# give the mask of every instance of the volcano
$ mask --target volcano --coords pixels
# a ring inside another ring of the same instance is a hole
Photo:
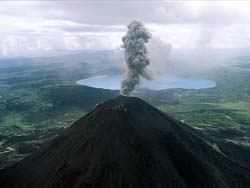
[[[30,155],[12,166],[0,171],[0,187],[8,188],[17,187],[25,187],[39,188],[51,187],[69,188],[71,187],[78,188],[182,188],[186,187],[193,188],[229,188],[250,187],[250,173],[249,169],[241,167],[232,161],[216,147],[213,147],[211,143],[189,126],[180,122],[156,109],[139,98],[132,97],[118,96],[118,97],[97,105],[90,113],[80,119],[49,143],[45,144],[40,150]]]

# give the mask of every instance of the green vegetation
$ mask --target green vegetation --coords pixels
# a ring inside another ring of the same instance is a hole
[[[11,67],[0,68],[0,161],[4,161],[0,166],[3,167],[5,163],[16,161],[40,147],[42,143],[48,141],[85,114],[98,103],[111,98],[118,94],[118,91],[91,88],[86,86],[76,85],[75,81],[82,78],[106,73],[120,71],[110,67],[106,70],[98,70],[99,63],[106,63],[102,61],[99,62],[95,60],[93,65],[91,66],[83,61],[70,63],[66,62],[48,63],[48,59],[38,60],[45,63],[35,63],[30,60],[23,60],[26,64],[22,63],[20,64],[19,60],[6,60]],[[197,90],[187,89],[169,89],[160,91],[144,90],[140,91],[137,95],[161,110],[192,126],[210,138],[217,141],[227,140],[236,143],[240,143],[246,145],[250,145],[250,70],[244,66],[235,66],[218,69],[204,78],[214,80],[217,85],[213,88]]]
[[[222,70],[217,70],[209,79],[216,81],[216,86],[213,88],[198,90],[192,90],[174,89],[166,91],[162,91],[155,95],[155,98],[151,98],[150,102],[161,110],[192,126],[214,140],[220,141],[227,140],[250,146],[250,88],[250,72],[242,68],[234,67],[226,67]],[[169,97],[164,101],[167,92],[172,98],[174,103],[169,102]],[[178,101],[178,103],[174,102]]]
[[[117,91],[112,91],[81,86],[75,84],[76,80],[91,76],[93,74],[97,75],[111,70],[99,70],[90,68],[88,64],[81,62],[63,63],[65,62],[53,63],[41,63],[31,62],[27,59],[24,63],[19,63],[20,59],[6,60],[11,67],[0,67],[0,156],[0,168],[7,163],[15,161],[27,154],[39,148],[42,143],[51,139],[86,113],[98,103],[102,101],[110,98],[117,94]]]

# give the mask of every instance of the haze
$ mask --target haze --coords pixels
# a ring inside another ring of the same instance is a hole
[[[46,183],[47,180],[55,183],[54,179],[49,177],[59,177],[65,173],[71,184],[74,181],[74,174],[85,177],[85,169],[96,169],[95,166],[82,165],[98,153],[98,159],[105,159],[103,164],[100,160],[97,166],[108,167],[112,172],[120,176],[120,173],[116,173],[117,161],[115,160],[114,169],[112,159],[120,159],[119,155],[99,155],[99,151],[112,151],[115,148],[121,148],[121,155],[126,147],[124,140],[129,143],[128,151],[142,150],[142,161],[148,160],[143,156],[146,153],[139,147],[144,145],[151,150],[146,151],[149,155],[150,170],[159,169],[159,175],[164,174],[162,170],[183,165],[186,177],[196,177],[197,181],[209,186],[202,177],[212,178],[216,173],[224,175],[215,178],[215,182],[222,181],[222,186],[213,186],[213,187],[224,187],[224,178],[228,174],[236,173],[234,166],[225,170],[230,162],[217,160],[217,157],[207,161],[209,155],[211,157],[217,152],[218,159],[225,156],[236,163],[250,169],[250,1],[152,1],[131,0],[125,2],[120,0],[66,1],[0,1],[0,184],[3,185],[1,178],[12,177],[1,173],[1,169],[11,165],[41,148],[42,146],[66,130],[66,135],[69,140],[60,137],[46,158],[35,155],[34,160],[29,159],[25,168],[18,168],[18,174],[14,173],[10,183],[14,184],[20,173],[20,181],[28,179],[23,185],[30,185],[29,180],[35,181],[34,188],[37,182],[39,185],[50,185]],[[97,109],[96,114],[101,114],[90,119],[97,123],[91,132],[79,131],[75,129],[79,135],[74,135],[67,128],[76,127],[74,122],[81,122],[79,130],[87,126],[84,125],[86,119],[82,118],[86,113],[88,118],[92,109]],[[127,163],[127,159],[138,159],[128,152],[122,165],[133,168],[137,163]],[[147,179],[143,170],[141,179],[137,173],[129,173],[130,176],[138,180]],[[138,97],[158,109],[156,111],[141,101],[139,103],[131,97]],[[52,164],[61,164],[53,167],[57,171],[50,174],[47,158]],[[97,143],[104,138],[104,145],[97,144],[95,148],[91,139],[96,136]],[[152,157],[147,152],[156,154],[156,166],[151,166]],[[81,150],[84,147],[96,152],[85,157],[85,151]],[[104,101],[111,101],[113,105],[107,110]],[[225,178],[234,181],[243,179],[237,176]],[[145,134],[146,143],[140,141],[140,136]],[[178,167],[176,174],[183,174],[184,171]],[[28,177],[30,174],[39,175],[38,179]],[[188,125],[197,130],[193,133],[189,130]],[[156,138],[147,146],[148,138]],[[131,112],[124,104],[131,104]],[[132,150],[130,140],[136,142]],[[162,158],[159,153],[166,153],[166,158]],[[163,159],[164,165],[159,165],[159,159]],[[97,176],[88,176],[86,182]],[[168,145],[156,145],[154,143],[168,143]],[[112,179],[119,183],[123,181],[112,177]],[[106,187],[119,187],[102,183]],[[159,132],[155,135],[154,123]],[[118,94],[129,96],[115,98]],[[204,144],[199,141],[204,134]],[[197,132],[201,133],[197,138],[193,137]],[[164,118],[159,110],[168,115]],[[206,172],[209,163],[213,164]],[[144,188],[151,183],[145,182]],[[166,130],[166,137],[161,134]],[[173,157],[176,161],[168,162]],[[134,129],[138,134],[132,135]],[[166,148],[171,150],[160,150],[157,149]],[[240,170],[237,173],[247,174]],[[187,142],[183,142],[189,134]],[[204,176],[196,176],[205,172]],[[41,166],[36,166],[36,160]],[[30,170],[23,174],[26,168]],[[32,169],[39,169],[39,173]]]
[[[122,43],[121,38],[124,34],[126,30],[126,26],[132,19],[137,19],[142,21],[156,39],[171,45],[173,49],[233,49],[248,48],[250,39],[249,30],[250,32],[250,2],[242,1],[222,1],[218,2],[214,1],[210,2],[206,1],[183,1],[173,2],[161,1],[153,2],[145,1],[129,2],[113,1],[44,1],[2,1],[0,4],[0,55],[5,57],[10,56],[29,56],[33,54],[42,55],[43,53],[61,50],[102,50],[119,49]]]

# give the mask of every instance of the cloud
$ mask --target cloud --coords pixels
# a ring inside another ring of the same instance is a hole
[[[172,46],[171,44],[167,43],[166,43],[158,38],[155,38],[158,36],[154,36],[149,42],[148,46],[149,56],[151,63],[148,68],[154,77],[156,75],[162,74],[166,74],[167,71],[168,73],[169,63],[169,57],[171,52]]]
[[[152,34],[164,43],[172,45],[173,49],[180,48],[239,48],[250,47],[249,43],[250,19],[250,2],[242,1],[222,1],[218,2],[202,1],[171,2],[159,1],[109,1],[8,1],[0,1],[0,49],[3,54],[13,53],[21,54],[30,53],[30,50],[63,49],[115,49],[120,47],[121,43],[121,36],[123,36],[126,30],[126,25],[132,20],[137,19],[143,21]]]

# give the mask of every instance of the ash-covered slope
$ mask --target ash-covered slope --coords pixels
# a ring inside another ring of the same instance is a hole
[[[119,96],[114,99],[98,105],[94,110],[76,122],[50,143],[45,146],[39,151],[29,156],[15,165],[0,172],[0,187],[8,188],[9,187],[55,187],[66,188],[70,187],[79,188],[166,188],[174,187],[175,188],[184,187],[196,188],[216,187],[220,188],[229,187],[235,188],[246,187],[250,187],[250,174],[248,169],[243,169],[232,162],[225,156],[214,149],[190,127],[177,121],[154,108],[140,99],[129,97]]]

